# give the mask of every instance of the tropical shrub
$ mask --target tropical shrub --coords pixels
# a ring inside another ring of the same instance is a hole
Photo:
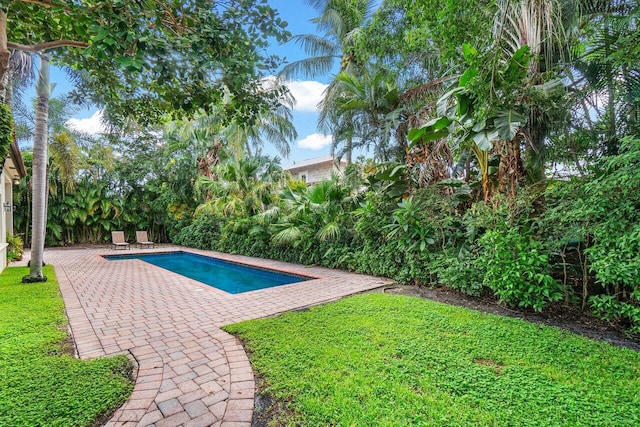
[[[532,308],[537,311],[542,311],[548,302],[559,301],[563,296],[561,286],[549,273],[548,258],[541,243],[535,240],[522,229],[512,228],[488,230],[479,240],[480,255],[475,262],[476,266],[481,266],[485,271],[483,284],[493,290],[500,300],[509,305],[525,308]]]
[[[609,292],[618,292],[622,295],[640,290],[640,216],[640,139],[627,138],[622,141],[620,154],[604,159],[602,172],[593,180],[585,185],[585,196],[584,203],[578,206],[585,232],[594,243],[585,250],[591,261],[591,268],[595,274],[597,281]]]
[[[640,291],[635,290],[630,296],[629,300],[625,301],[621,301],[617,296],[611,295],[596,295],[589,298],[589,304],[594,314],[600,318],[607,321],[620,323],[628,329],[628,333],[640,335]]]
[[[180,230],[172,237],[173,243],[184,246],[210,250],[215,248],[220,237],[220,219],[216,217],[207,215],[200,215],[189,225]]]
[[[23,246],[23,241],[21,236],[13,234],[7,234],[6,239],[6,243],[8,244],[7,257],[7,261],[21,260],[24,251]]]
[[[477,253],[466,251],[458,251],[451,250],[447,251],[443,251],[440,255],[430,266],[437,274],[438,284],[472,296],[479,296],[485,293],[487,289],[484,284],[484,277],[485,271],[483,267],[477,260]]]

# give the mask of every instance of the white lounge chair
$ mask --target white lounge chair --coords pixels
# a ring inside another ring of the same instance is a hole
[[[125,239],[124,232],[122,231],[113,231],[111,232],[112,238],[112,243],[111,245],[112,249],[117,250],[118,248],[129,249],[130,249],[130,245]]]
[[[136,245],[141,248],[144,247],[149,247],[153,248],[155,243],[149,240],[148,237],[147,231],[136,231]]]

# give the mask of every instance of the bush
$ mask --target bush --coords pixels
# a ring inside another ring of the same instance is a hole
[[[7,234],[6,241],[8,244],[7,259],[8,261],[21,260],[24,251],[23,246],[23,240],[19,235]]]
[[[583,285],[583,301],[588,302],[595,315],[605,320],[626,324],[637,333],[640,323],[639,311],[640,301],[632,296],[640,293],[640,198],[640,168],[640,139],[624,138],[620,154],[603,159],[600,165],[601,169],[588,179],[559,183],[547,192],[549,208],[538,222],[542,230],[548,237],[551,248],[562,256],[564,272],[570,271],[572,266],[566,263],[567,248],[577,253],[574,270],[581,273],[579,278]]]
[[[485,270],[483,284],[494,291],[501,301],[509,305],[526,308],[530,307],[537,311],[542,311],[547,303],[560,300],[562,296],[562,286],[548,274],[548,256],[543,251],[542,244],[536,241],[520,229],[512,228],[507,230],[489,230],[479,239],[480,255],[474,264]]]
[[[220,236],[220,220],[216,217],[205,215],[201,215],[194,220],[190,225],[181,229],[173,238],[173,243],[180,245],[210,250],[215,249],[216,243]]]
[[[618,300],[615,296],[609,295],[601,295],[593,296],[589,299],[589,303],[595,315],[604,320],[623,323],[623,326],[627,327],[629,333],[632,334],[640,335],[640,306],[637,305],[640,303],[640,293],[637,292],[632,295],[630,303]]]
[[[484,285],[484,270],[476,261],[478,256],[470,252],[455,254],[450,251],[442,253],[438,259],[432,263],[431,267],[437,271],[437,279],[439,284],[446,287],[463,293],[468,295],[479,296],[483,294],[486,289]]]

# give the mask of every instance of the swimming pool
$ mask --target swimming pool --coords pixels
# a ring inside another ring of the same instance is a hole
[[[181,251],[149,254],[113,255],[102,255],[105,259],[112,261],[138,259],[189,278],[224,291],[234,294],[300,282],[313,279],[312,277],[291,274],[245,265],[207,256]]]

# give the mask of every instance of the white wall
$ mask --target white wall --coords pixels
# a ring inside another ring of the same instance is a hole
[[[13,168],[13,163],[9,158],[5,159],[4,167],[0,176],[0,273],[6,265],[7,246],[6,241],[7,234],[13,233],[13,211],[6,211],[4,206],[6,202],[11,206],[13,206],[13,186],[12,181],[14,177],[18,179],[18,176]]]
[[[6,199],[11,196],[5,194],[11,191],[11,182],[7,172],[10,161],[5,159],[5,166],[0,177],[0,254],[0,273],[6,265],[7,247],[6,241],[7,227],[7,213],[4,209],[4,204],[9,201]]]
[[[306,183],[310,185],[320,182],[326,179],[330,179],[332,175],[336,170],[332,165],[322,165],[318,166],[310,165],[306,170],[297,172],[292,174],[293,179],[301,179],[302,175],[306,175]]]

